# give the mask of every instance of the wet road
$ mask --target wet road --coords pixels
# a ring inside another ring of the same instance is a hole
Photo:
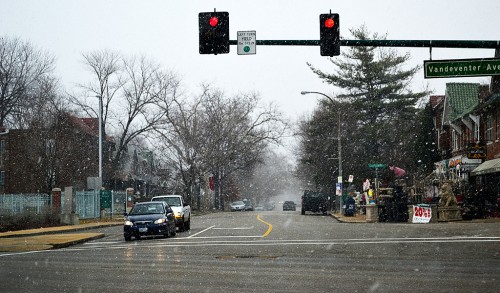
[[[329,216],[303,215],[298,212],[257,212],[217,213],[192,218],[192,231],[179,233],[173,238],[149,238],[125,243],[122,234],[122,227],[111,227],[95,230],[106,234],[105,238],[63,249],[25,253],[0,253],[2,292],[174,292],[339,292],[399,292],[407,290],[450,292],[498,292],[500,285],[500,227],[498,223],[446,223],[423,225],[400,223],[351,224],[339,223]]]

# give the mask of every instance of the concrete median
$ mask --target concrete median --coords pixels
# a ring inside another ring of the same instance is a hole
[[[123,225],[123,222],[108,222],[102,223],[90,223],[75,225],[52,227],[24,230],[4,232],[0,234],[0,252],[20,252],[44,250],[61,248],[97,239],[102,238],[106,235],[102,233],[81,233],[81,231],[104,227]]]

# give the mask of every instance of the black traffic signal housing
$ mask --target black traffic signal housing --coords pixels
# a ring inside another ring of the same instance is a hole
[[[320,52],[321,56],[329,56],[331,57],[340,55],[339,15],[340,14],[334,13],[328,14],[320,14]]]
[[[224,54],[229,53],[230,49],[229,40],[229,12],[217,12],[203,12],[199,13],[199,54]]]

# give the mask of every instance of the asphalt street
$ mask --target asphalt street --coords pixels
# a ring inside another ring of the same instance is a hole
[[[329,216],[309,215],[303,216],[298,212],[257,212],[217,213],[194,217],[191,230],[170,238],[149,238],[125,243],[120,226],[94,228],[83,232],[103,234],[101,238],[59,249],[0,253],[2,292],[173,292],[357,292],[399,292],[409,290],[444,292],[498,292],[500,287],[500,235],[499,223],[480,223],[464,222],[429,224],[385,223],[341,223]]]

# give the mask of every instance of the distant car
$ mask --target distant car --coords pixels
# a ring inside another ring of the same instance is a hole
[[[176,236],[176,229],[174,215],[172,209],[164,202],[142,202],[135,204],[128,214],[126,214],[126,219],[124,225],[124,237],[126,241],[130,241],[134,237],[139,240],[141,236],[148,236],[161,235],[165,237]]]
[[[242,201],[235,201],[230,204],[230,207],[231,211],[245,211],[245,203]]]
[[[296,204],[292,201],[285,201],[283,204],[283,211],[296,211]]]
[[[265,206],[259,205],[257,206],[256,206],[254,210],[257,211],[264,211],[265,210],[264,207]]]
[[[253,211],[254,209],[253,205],[251,201],[247,201],[243,203],[245,203],[245,210],[248,211]]]
[[[264,207],[265,210],[270,211],[274,210],[275,206],[275,203],[273,202],[268,202],[270,203],[266,203]]]

